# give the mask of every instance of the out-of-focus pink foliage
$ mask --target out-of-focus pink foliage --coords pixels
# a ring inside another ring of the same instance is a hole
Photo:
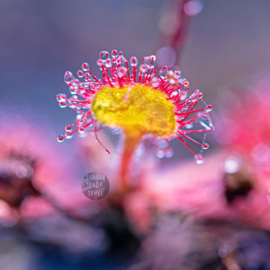
[[[162,211],[175,210],[190,213],[199,218],[220,219],[242,222],[254,226],[266,228],[270,229],[270,195],[268,191],[270,184],[269,178],[270,172],[270,127],[269,108],[270,96],[269,91],[270,87],[265,84],[257,87],[243,99],[236,103],[230,108],[229,113],[225,114],[219,124],[216,135],[220,141],[227,142],[222,145],[222,150],[218,153],[208,156],[204,165],[199,167],[194,166],[190,163],[170,168],[161,172],[154,169],[144,176],[143,184],[143,188],[149,195],[153,204]],[[246,175],[251,179],[253,187],[249,193],[244,196],[236,197],[232,205],[228,205],[225,195],[225,187],[226,185],[225,174],[235,174],[237,171]]]
[[[1,120],[0,139],[0,152],[1,192],[0,216],[4,219],[17,216],[18,214],[22,217],[37,217],[50,214],[55,213],[54,207],[52,207],[51,203],[64,207],[71,207],[72,205],[70,198],[73,197],[73,205],[77,202],[76,198],[80,198],[84,199],[83,196],[75,196],[76,193],[81,195],[80,185],[74,184],[75,176],[72,168],[67,166],[68,162],[64,157],[57,147],[58,145],[54,140],[50,141],[49,136],[44,134],[41,128],[17,115],[7,115]],[[12,210],[13,206],[17,209],[17,213]],[[5,121],[9,119],[13,121]]]

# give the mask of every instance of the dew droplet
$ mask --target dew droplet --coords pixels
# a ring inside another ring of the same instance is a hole
[[[85,71],[89,70],[89,64],[87,63],[83,63],[82,66],[82,70]]]
[[[112,62],[111,58],[108,58],[105,63],[105,65],[107,68],[111,68],[112,66]]]
[[[197,90],[195,90],[193,94],[189,97],[189,101],[195,103],[193,102],[197,102],[199,99],[200,90],[199,92],[198,88]]]
[[[65,129],[66,131],[70,131],[72,128],[72,126],[70,125],[66,125]]]
[[[185,126],[188,130],[189,129],[193,128],[194,124],[192,123],[188,123],[190,124],[186,124]]]
[[[78,120],[81,120],[82,119],[84,115],[80,113],[76,116],[77,121]]]
[[[64,79],[65,83],[69,84],[70,83],[75,79],[73,75],[70,71],[66,71],[68,72],[65,72]]]
[[[187,97],[187,92],[181,91],[180,96],[180,100],[182,101],[186,99]]]
[[[122,68],[118,68],[117,71],[117,73],[120,78],[124,77],[126,74],[126,69],[121,67]]]
[[[181,86],[185,85],[186,81],[186,79],[179,79],[178,81],[180,86]]]
[[[209,148],[209,145],[210,144],[206,143],[202,145],[202,148],[206,150],[207,149]]]
[[[201,164],[205,162],[204,161],[202,154],[196,154],[194,157],[197,164]]]
[[[158,142],[158,146],[161,148],[167,148],[169,144],[168,145],[168,141],[163,139],[160,139]]]
[[[144,73],[147,71],[147,66],[143,64],[141,65],[140,66],[140,71]]]
[[[77,94],[76,93],[76,92],[73,86],[70,86],[69,90],[70,90],[71,95]]]
[[[58,142],[63,142],[65,138],[65,136],[61,135],[59,135],[57,139]]]
[[[85,131],[83,127],[79,127],[78,129],[78,133],[82,134],[82,133],[86,132]]]
[[[113,59],[116,59],[118,57],[118,53],[117,50],[112,50],[111,55]]]
[[[83,74],[82,70],[78,70],[77,73],[78,77],[82,78],[83,76]]]
[[[175,91],[171,94],[171,97],[174,97],[178,95],[179,93],[179,91],[177,90]]]
[[[99,67],[101,71],[102,69],[103,63],[104,62],[100,59],[97,60],[97,64]]]
[[[137,66],[138,64],[138,59],[136,57],[132,57],[131,56],[130,61],[131,66]]]
[[[165,155],[163,150],[158,150],[156,154],[158,158],[163,158]]]
[[[101,62],[105,62],[109,55],[110,54],[106,51],[101,51],[99,57],[100,55],[100,59],[103,61]]]
[[[73,82],[69,84],[69,86],[70,90],[75,91],[79,88],[79,81],[77,80],[73,80],[75,81],[71,81]]]
[[[67,104],[66,100],[59,102],[59,106],[62,108],[64,108],[68,105]]]
[[[121,57],[120,66],[125,68],[128,67],[128,62],[125,57]]]
[[[149,70],[151,68],[151,64],[152,60],[151,57],[144,57],[143,62],[147,67]]]
[[[151,59],[151,63],[150,67],[153,68],[156,64],[156,56],[155,55],[151,55],[150,57]]]
[[[207,113],[208,112],[211,112],[212,110],[212,105],[208,105],[206,108]]]
[[[64,94],[58,94],[56,97],[57,101],[60,102],[67,100],[66,99],[66,95]]]
[[[71,139],[73,136],[73,134],[67,133],[66,134],[66,139]]]
[[[161,68],[159,74],[161,78],[165,78],[168,72],[168,67],[167,66],[163,66],[165,67]]]
[[[211,130],[213,126],[212,123],[211,119],[207,113],[203,113],[201,117],[199,119],[199,123],[208,130]]]
[[[174,75],[174,78],[179,79],[181,75],[181,71],[175,70],[174,73],[173,77]]]

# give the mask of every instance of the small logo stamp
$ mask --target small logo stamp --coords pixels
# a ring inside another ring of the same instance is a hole
[[[110,188],[110,184],[107,177],[104,174],[96,172],[92,172],[85,175],[85,176],[81,183],[82,189],[83,192],[86,197],[92,200],[99,200],[105,197],[108,193]]]

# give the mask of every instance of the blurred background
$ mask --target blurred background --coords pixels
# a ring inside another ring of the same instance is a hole
[[[1,73],[0,116],[0,269],[132,269],[212,269],[247,270],[270,269],[270,192],[270,124],[269,115],[270,93],[270,0],[232,0],[141,0],[133,1],[115,0],[45,1],[15,0],[1,0],[0,5],[0,69]],[[78,136],[59,144],[56,139],[59,134],[63,134],[65,125],[74,123],[75,113],[68,109],[60,109],[55,97],[59,93],[69,93],[63,78],[66,69],[75,74],[83,62],[88,62],[91,70],[99,78],[102,74],[96,64],[100,51],[122,50],[126,58],[137,56],[140,64],[144,56],[156,54],[158,68],[167,65],[173,69],[180,68],[183,76],[189,80],[191,92],[198,88],[203,92],[205,101],[213,105],[211,116],[216,129],[206,138],[211,147],[205,153],[205,164],[196,165],[193,157],[177,139],[170,142],[175,154],[171,159],[158,159],[153,148],[134,159],[131,169],[131,181],[134,187],[134,191],[120,198],[114,185],[121,156],[119,149],[121,138],[106,129],[98,134],[111,153],[110,157],[96,142],[91,134],[83,139]],[[81,190],[81,181],[86,173],[96,171],[104,173],[111,183],[111,196],[98,203],[86,199]]]

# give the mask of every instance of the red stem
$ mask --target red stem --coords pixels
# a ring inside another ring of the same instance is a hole
[[[124,151],[122,157],[120,173],[120,187],[123,192],[127,192],[130,188],[128,172],[129,172],[129,166],[133,155],[140,140],[140,137],[132,137],[126,136],[124,144]]]
[[[183,0],[180,2],[182,2],[179,7],[178,18],[177,17],[178,22],[178,26],[176,31],[174,35],[172,36],[170,45],[175,49],[177,57],[176,63],[178,63],[181,54],[186,40],[187,34],[188,24],[189,20],[189,16],[185,13],[184,8],[185,4],[191,0]]]
[[[160,38],[160,43],[159,48],[164,46],[164,45],[168,45],[172,47],[176,53],[176,64],[179,64],[179,62],[181,58],[182,51],[186,40],[189,20],[189,16],[185,13],[184,8],[185,4],[191,0],[172,0],[171,3],[172,3],[170,8],[169,6],[169,11],[166,12],[171,13],[169,14],[173,13],[173,10],[178,9],[177,14],[176,21],[177,19],[176,25],[177,27],[175,32],[169,36],[166,37],[162,35]],[[163,40],[166,40],[164,44]]]

